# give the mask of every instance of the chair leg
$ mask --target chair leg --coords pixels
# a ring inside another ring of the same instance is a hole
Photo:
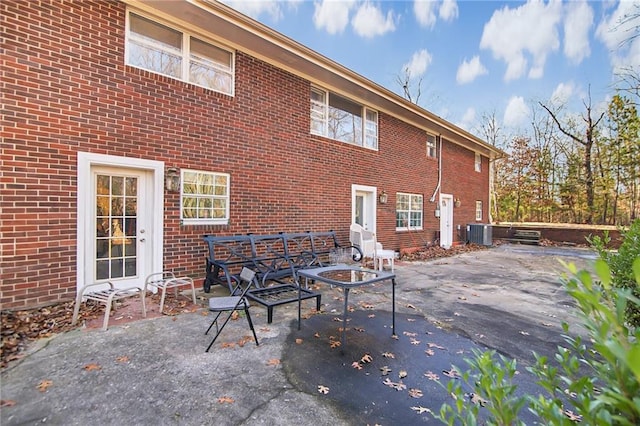
[[[197,304],[196,296],[195,287],[193,280],[191,280],[191,288],[193,299],[193,303],[194,305]]]
[[[219,333],[218,324],[217,326],[217,321],[222,312],[218,312],[216,316],[205,333],[206,336],[214,324],[216,324],[217,333],[218,331]]]
[[[160,314],[163,314],[163,308],[166,295],[166,288],[161,288],[160,290],[162,294],[161,293],[160,310]]]
[[[75,325],[77,321],[79,313],[80,305],[82,303],[83,293],[84,292],[80,291],[76,298],[73,315],[72,318],[72,325]]]
[[[146,292],[141,291],[141,295],[142,311],[143,317],[146,318],[146,306],[145,302]]]
[[[115,292],[112,292],[108,297],[105,308],[105,317],[104,317],[102,330],[107,330],[110,312],[112,308],[113,302],[113,297],[115,296]]]
[[[250,315],[248,307],[245,306],[244,311],[249,324],[251,330],[253,334],[254,339],[256,343],[256,346],[260,346],[259,345],[256,333],[255,332],[254,326]]]

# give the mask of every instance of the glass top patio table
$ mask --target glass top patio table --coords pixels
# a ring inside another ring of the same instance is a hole
[[[348,310],[348,300],[349,290],[354,287],[358,287],[372,284],[383,281],[390,280],[392,284],[392,335],[395,335],[395,274],[391,272],[368,269],[358,265],[337,264],[325,267],[302,269],[298,271],[298,275],[306,280],[310,280],[324,283],[335,286],[342,287],[344,291],[344,306],[342,322],[341,345],[344,353],[346,322],[346,317]],[[300,303],[299,299],[298,310],[298,329],[300,329],[301,320]]]

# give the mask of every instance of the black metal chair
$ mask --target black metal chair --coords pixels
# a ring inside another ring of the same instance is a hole
[[[228,322],[232,317],[234,312],[240,310],[244,311],[257,346],[259,345],[252,320],[249,311],[250,306],[248,301],[245,297],[252,284],[255,284],[255,271],[244,266],[237,280],[239,281],[237,285],[232,291],[232,296],[214,297],[209,299],[209,311],[217,313],[211,324],[205,333],[207,335],[215,323],[216,327],[217,333],[205,351],[208,352]],[[220,327],[218,327],[218,319],[223,312],[228,312],[228,315]],[[240,289],[242,290],[240,296],[233,296]],[[246,286],[244,288],[242,283],[245,282]]]

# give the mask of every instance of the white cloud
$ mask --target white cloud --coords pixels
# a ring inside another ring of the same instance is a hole
[[[238,0],[224,0],[223,2],[233,8],[255,19],[258,19],[260,15],[265,14],[271,17],[275,21],[279,21],[283,15],[281,7],[284,3],[277,0],[248,1]]]
[[[419,77],[423,75],[432,61],[432,55],[425,49],[416,52],[412,55],[411,59],[408,63],[404,64],[402,69],[408,71],[410,77],[413,78]]]
[[[458,84],[465,84],[474,81],[478,76],[483,75],[488,73],[487,69],[483,66],[480,60],[479,56],[475,55],[470,61],[464,61],[459,67],[457,71],[456,78]]]
[[[507,106],[505,110],[503,121],[506,126],[513,127],[517,127],[525,123],[525,122],[530,115],[530,111],[529,108],[522,97],[514,96],[509,99]]]
[[[439,17],[445,21],[450,22],[454,20],[454,19],[458,17],[458,6],[456,0],[443,0],[439,10]]]
[[[551,96],[550,101],[553,105],[559,107],[567,103],[576,91],[576,88],[573,82],[567,83],[560,83],[555,89]]]
[[[352,20],[352,25],[355,33],[363,37],[370,38],[390,32],[395,30],[394,16],[392,11],[387,12],[386,17],[379,8],[366,1],[358,9]]]
[[[435,9],[438,4],[434,1],[426,0],[414,0],[414,13],[419,24],[423,27],[433,28],[436,22],[437,18],[435,13]]]
[[[335,34],[342,33],[348,24],[349,22],[349,14],[351,9],[354,5],[354,1],[342,1],[338,2],[334,1],[323,0],[319,2],[314,2],[314,11],[313,20],[314,24],[317,29],[324,29],[330,34]]]
[[[524,54],[530,55],[533,64],[529,74],[529,78],[540,78],[543,74],[547,56],[550,52],[558,50],[560,45],[559,36],[557,27],[562,18],[562,3],[558,0],[551,0],[546,4],[540,0],[529,0],[525,5],[512,9],[506,6],[499,10],[495,11],[490,20],[485,24],[480,44],[481,48],[490,50],[495,58],[506,61],[507,67],[504,78],[508,81],[522,77],[527,69],[528,61]]]
[[[636,1],[620,1],[615,9],[611,14],[604,17],[596,29],[596,37],[603,42],[610,51],[611,57],[611,63],[615,69],[635,67],[640,66],[640,37],[635,37],[632,41],[630,38],[633,34],[637,34],[637,22],[629,19],[625,19],[625,16],[632,16],[640,11],[640,2]]]
[[[594,22],[594,12],[590,5],[585,1],[571,2],[567,3],[564,24],[564,55],[577,65],[590,55],[589,35]]]
[[[476,119],[476,111],[473,107],[469,107],[464,113],[461,120],[458,126],[464,129],[470,129],[474,126]]]

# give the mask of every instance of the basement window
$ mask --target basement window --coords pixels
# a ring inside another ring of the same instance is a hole
[[[398,193],[396,195],[396,231],[411,230],[423,230],[423,196],[418,194]]]
[[[229,222],[230,180],[230,174],[181,169],[181,219],[184,224],[216,224],[225,225]]]

